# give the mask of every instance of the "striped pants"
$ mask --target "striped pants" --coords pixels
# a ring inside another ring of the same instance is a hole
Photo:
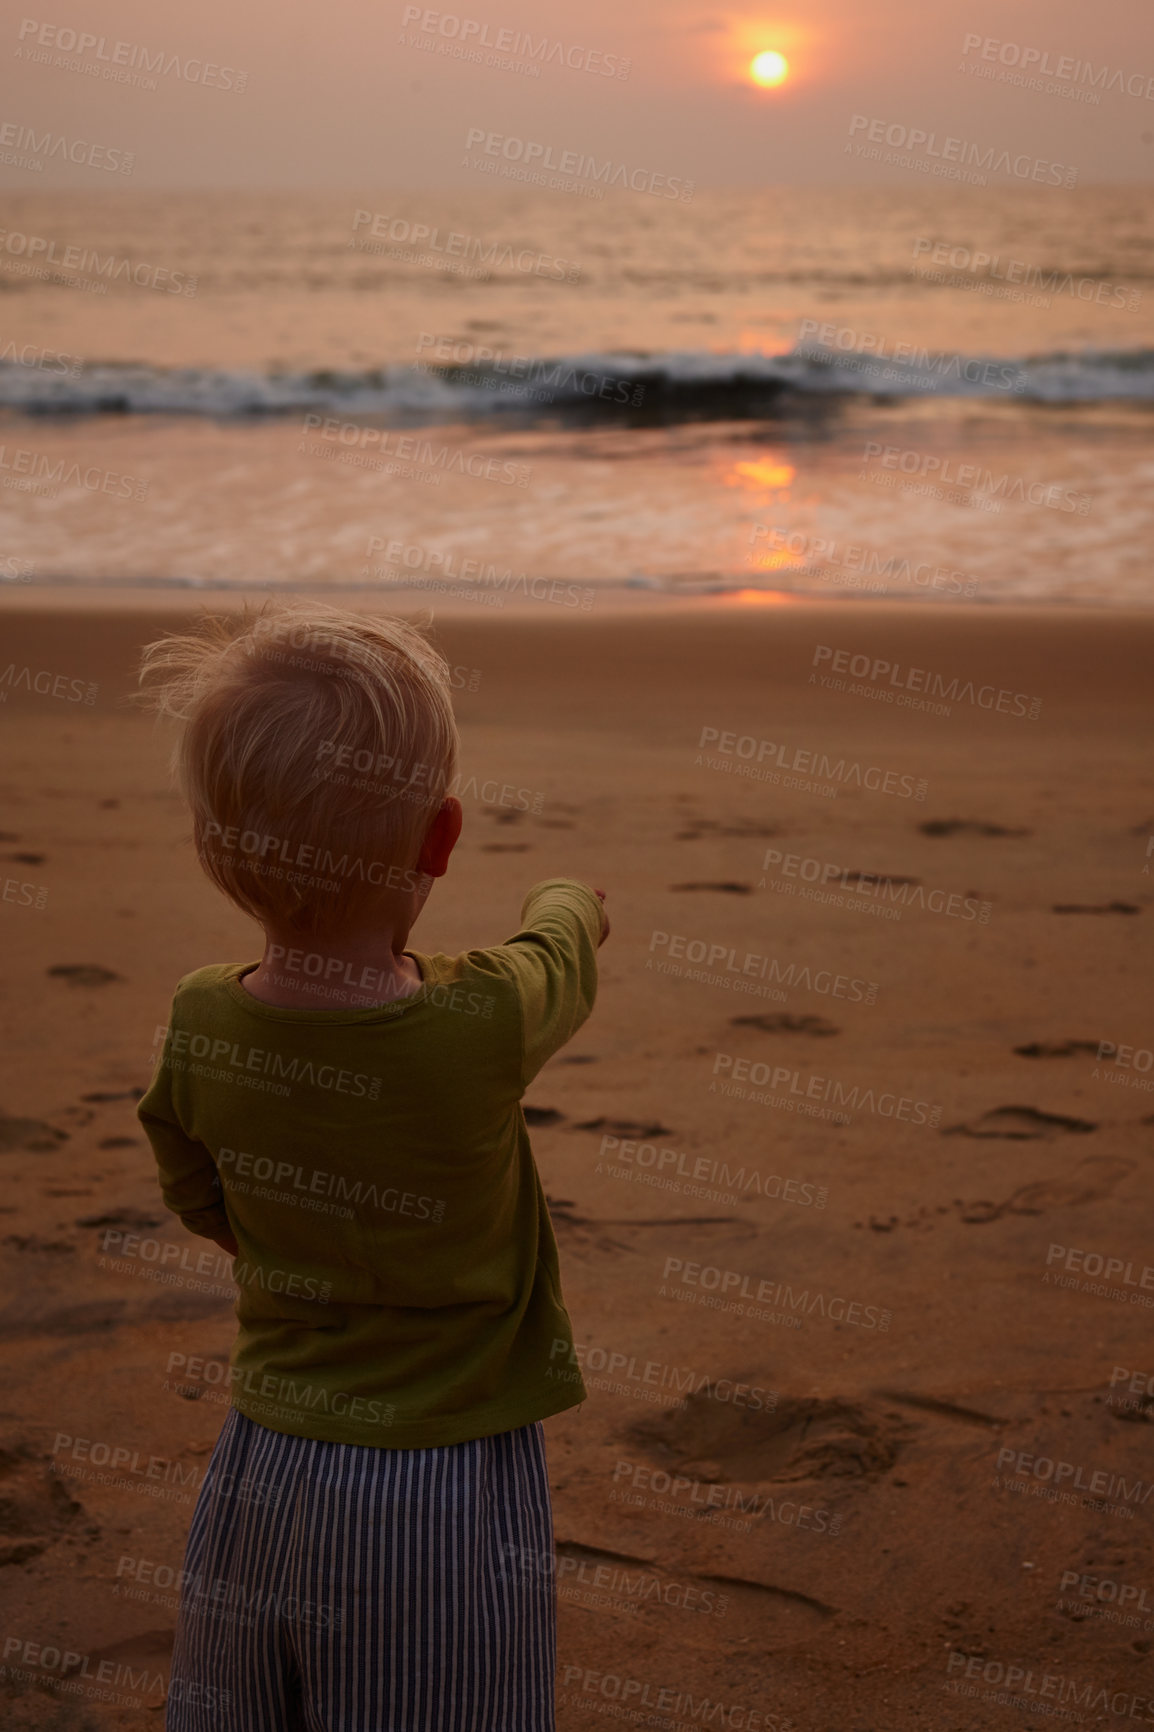
[[[542,1423],[450,1446],[405,1450],[330,1443],[270,1431],[230,1407],[198,1496],[187,1547],[165,1726],[167,1732],[554,1732],[555,1614],[552,1519]]]

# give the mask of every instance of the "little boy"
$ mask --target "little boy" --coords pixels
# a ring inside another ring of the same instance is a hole
[[[262,961],[203,966],[178,981],[163,1055],[138,1111],[157,1158],[163,1201],[190,1229],[233,1255],[239,1329],[230,1358],[230,1405],[198,1496],[186,1553],[165,1730],[176,1732],[552,1732],[555,1653],[552,1520],[542,1420],[586,1398],[579,1375],[550,1376],[559,1343],[572,1344],[552,1228],[519,1101],[535,1074],[590,1016],[596,992],[597,948],[608,932],[601,893],[569,878],[542,881],[524,898],[521,929],[504,944],[448,957],[405,948],[434,880],[445,874],[463,819],[451,793],[458,745],[446,663],[409,624],[296,601],[159,640],[144,651],[141,680],[157,687],[157,708],[184,724],[176,756],[203,869],[266,933]]]

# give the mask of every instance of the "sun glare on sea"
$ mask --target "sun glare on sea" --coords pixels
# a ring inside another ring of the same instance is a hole
[[[778,493],[787,491],[796,477],[796,468],[788,462],[768,455],[755,460],[734,462],[723,478],[725,485],[763,493]]]
[[[767,50],[758,53],[750,63],[749,72],[754,83],[763,88],[772,88],[781,85],[786,79],[789,73],[789,64],[783,55],[776,51]]]

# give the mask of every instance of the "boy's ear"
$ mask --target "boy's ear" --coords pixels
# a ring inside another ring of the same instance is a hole
[[[434,817],[425,836],[416,866],[417,870],[432,877],[440,877],[446,872],[450,857],[460,835],[463,823],[463,811],[460,800],[453,796],[447,796]]]

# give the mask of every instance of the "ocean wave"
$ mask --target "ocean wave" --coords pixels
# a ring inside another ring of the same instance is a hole
[[[719,417],[784,413],[793,398],[838,396],[889,398],[942,396],[1063,403],[1154,399],[1154,350],[1088,350],[1020,358],[971,355],[888,342],[870,350],[857,332],[847,331],[853,346],[806,345],[784,354],[610,353],[537,358],[464,343],[454,346],[459,359],[389,364],[370,369],[263,373],[209,368],[164,369],[141,363],[90,363],[38,350],[33,364],[0,359],[0,407],[29,415],[157,414],[231,419],[298,415],[463,419],[557,411],[595,415],[627,414],[670,420],[693,415]]]

